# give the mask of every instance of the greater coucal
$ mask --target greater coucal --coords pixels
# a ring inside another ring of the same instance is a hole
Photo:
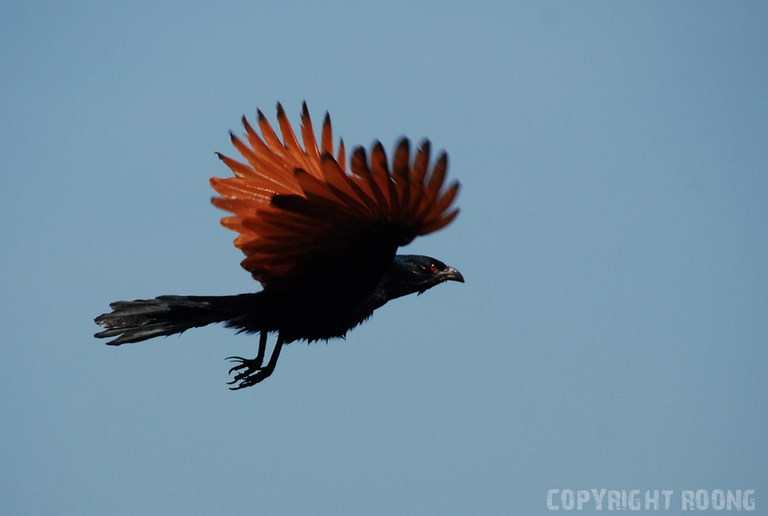
[[[261,137],[243,116],[242,120],[248,143],[230,132],[231,141],[246,162],[216,154],[233,171],[234,177],[210,179],[213,189],[221,196],[212,198],[213,205],[233,213],[221,220],[222,225],[239,233],[233,244],[247,256],[240,264],[264,287],[260,292],[226,296],[160,296],[154,299],[113,302],[110,311],[94,320],[105,329],[94,336],[113,339],[107,343],[114,346],[182,332],[188,329],[221,322],[241,332],[261,334],[256,358],[227,357],[236,363],[228,372],[233,375],[231,390],[251,386],[271,376],[283,345],[296,340],[316,341],[345,336],[348,331],[371,316],[374,310],[395,298],[425,291],[447,280],[465,281],[457,270],[428,256],[396,255],[397,247],[407,245],[417,236],[437,231],[452,222],[460,210],[451,208],[459,190],[458,181],[444,188],[448,159],[443,151],[430,166],[430,143],[425,139],[412,158],[408,138],[398,141],[390,167],[382,143],[375,141],[368,157],[363,147],[356,147],[348,162],[342,139],[335,154],[329,114],[325,115],[320,142],[316,140],[307,106],[303,104],[301,123],[302,147],[299,143],[281,105],[277,104],[277,117],[282,137],[281,141],[261,111],[257,111]],[[268,363],[264,365],[268,333],[277,332],[277,339]]]

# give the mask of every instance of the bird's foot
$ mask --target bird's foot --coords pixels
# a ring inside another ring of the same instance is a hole
[[[265,368],[262,365],[263,360],[258,357],[255,359],[248,359],[237,356],[231,356],[226,359],[235,364],[228,372],[231,376],[235,372],[233,379],[227,383],[231,385],[230,390],[237,390],[252,386],[260,382],[272,374],[272,369],[268,364]]]

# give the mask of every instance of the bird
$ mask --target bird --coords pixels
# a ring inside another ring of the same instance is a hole
[[[431,161],[431,142],[424,138],[413,153],[408,137],[398,139],[390,161],[380,140],[375,140],[368,151],[357,145],[348,156],[342,138],[335,149],[331,117],[326,111],[320,134],[315,133],[307,104],[303,101],[300,118],[301,144],[280,102],[276,108],[281,139],[261,110],[257,110],[258,132],[244,115],[241,119],[245,135],[238,136],[230,130],[230,141],[240,156],[239,160],[216,152],[216,156],[230,169],[232,176],[210,178],[210,185],[217,194],[210,202],[230,214],[220,219],[223,226],[238,233],[233,243],[245,256],[240,265],[263,287],[259,291],[225,296],[162,295],[155,298],[110,302],[111,311],[94,318],[101,329],[94,337],[111,339],[106,344],[116,346],[184,332],[189,329],[219,322],[240,332],[260,335],[256,357],[230,356],[229,389],[236,390],[254,386],[273,374],[283,346],[295,341],[315,342],[345,337],[350,330],[370,318],[374,311],[393,299],[415,293],[420,294],[447,281],[465,282],[459,270],[429,256],[396,253],[415,238],[443,229],[457,217],[460,208],[454,207],[461,184],[456,180],[447,185],[448,154],[443,150]],[[277,334],[267,361],[268,335]]]

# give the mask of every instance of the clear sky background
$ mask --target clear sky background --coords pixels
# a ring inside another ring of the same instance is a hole
[[[0,206],[3,357],[0,366],[0,513],[25,515],[246,514],[287,515],[545,515],[547,488],[751,488],[768,497],[766,426],[768,314],[767,38],[768,8],[764,2],[624,2],[286,3],[5,2],[0,10]],[[217,326],[116,349],[95,340],[93,318],[113,301],[166,294],[228,294],[256,290],[210,201],[209,176],[229,174],[213,151],[231,152],[226,130],[239,130],[239,117],[283,101],[294,122],[305,98],[317,120],[328,109],[348,144],[367,144],[379,137],[390,148],[398,136],[427,137],[451,154],[450,175],[463,183],[460,218],[446,230],[415,242],[407,251],[433,255],[463,270],[467,284],[451,284],[389,304],[342,342],[289,345],[274,376],[255,388],[233,393],[225,388],[228,354],[255,354],[256,339]]]

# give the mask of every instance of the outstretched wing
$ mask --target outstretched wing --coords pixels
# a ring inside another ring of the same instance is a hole
[[[430,167],[430,144],[425,139],[412,158],[409,141],[403,137],[396,146],[391,167],[381,142],[374,142],[368,156],[361,146],[351,152],[348,167],[343,140],[334,148],[330,116],[326,114],[318,143],[306,104],[302,105],[300,144],[280,104],[277,104],[277,117],[282,137],[282,142],[262,112],[258,111],[259,135],[244,116],[245,140],[230,133],[231,141],[245,161],[239,161],[223,155],[217,155],[233,172],[233,177],[211,179],[211,185],[220,196],[212,198],[213,205],[233,213],[221,220],[222,225],[240,233],[233,243],[247,256],[240,264],[265,286],[300,277],[309,264],[355,256],[356,247],[376,238],[383,249],[405,245],[417,236],[434,232],[452,222],[459,210],[451,207],[459,190],[458,181],[444,188],[448,162],[447,156],[443,151]]]

